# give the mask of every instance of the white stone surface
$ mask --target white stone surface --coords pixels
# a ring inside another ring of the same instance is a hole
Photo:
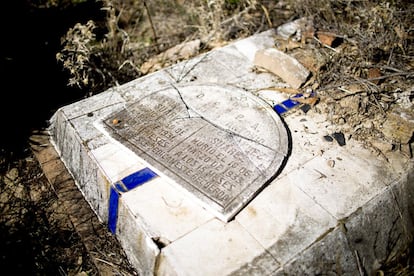
[[[278,175],[228,223],[220,222],[208,211],[193,201],[162,175],[119,195],[116,236],[140,275],[299,275],[328,274],[359,275],[357,262],[362,260],[363,269],[370,274],[383,261],[406,247],[412,236],[414,211],[413,162],[397,158],[385,162],[347,137],[345,146],[340,147],[337,143],[324,141],[323,136],[335,132],[336,128],[321,115],[311,111],[306,114],[297,108],[282,116],[289,132],[289,155]],[[283,94],[270,95],[276,91],[266,89],[270,87],[286,87],[278,78],[268,73],[257,73],[252,70],[254,54],[257,50],[268,48],[274,43],[271,30],[199,56],[59,109],[51,119],[51,140],[87,200],[103,222],[108,223],[110,191],[116,182],[148,165],[139,156],[104,134],[97,126],[101,119],[124,107],[129,102],[138,100],[152,93],[179,83],[216,84],[231,85],[261,97],[271,105],[288,98]]]
[[[293,179],[288,175],[274,182],[253,200],[235,219],[265,248],[281,263],[285,263],[312,243],[321,236],[329,229],[334,227],[337,223],[335,219],[311,198],[297,187],[297,179]]]
[[[112,184],[131,174],[137,171],[146,167],[134,153],[129,150],[125,147],[116,144],[108,143],[98,148],[91,150],[91,154],[95,159],[96,163],[99,164],[100,169],[105,175]]]
[[[174,186],[159,177],[144,184],[129,192],[123,195],[124,204],[128,207],[133,215],[146,227],[146,231],[154,238],[167,245],[190,232],[214,217],[213,215],[201,207]]]
[[[358,265],[357,258],[353,251],[350,249],[346,235],[340,227],[326,234],[323,240],[318,241],[311,245],[308,249],[303,251],[283,267],[272,273],[272,275],[278,276],[289,275],[347,275],[351,276],[356,275],[360,275]]]
[[[357,146],[350,152],[351,145],[350,143],[345,147],[336,147],[311,160],[303,165],[302,169],[298,169],[288,175],[296,184],[301,189],[310,196],[320,205],[338,219],[341,219],[350,215],[379,193],[384,191],[387,184],[391,183],[393,171],[390,171],[386,162],[382,162],[376,158],[366,150]],[[334,167],[329,166],[328,160],[335,160]]]
[[[254,267],[258,257],[262,260],[266,259],[266,265],[259,267],[264,275],[279,267],[279,265],[263,247],[236,221],[224,223],[216,219],[213,219],[175,242],[164,249],[161,254],[161,260],[165,260],[160,265],[160,273],[167,275],[226,275],[235,273],[243,267],[247,265]]]
[[[156,268],[157,259],[159,258],[160,250],[155,243],[151,234],[146,231],[146,227],[134,216],[127,205],[125,204],[123,199],[121,198],[119,203],[118,222],[116,235],[131,263],[136,268],[139,275],[152,275]],[[145,183],[150,185],[152,183]]]

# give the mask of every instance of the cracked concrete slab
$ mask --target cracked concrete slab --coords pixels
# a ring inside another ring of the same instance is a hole
[[[268,87],[287,87],[286,83],[270,73],[259,74],[253,70],[255,52],[274,46],[274,29],[198,56],[59,109],[50,120],[51,141],[87,201],[100,219],[120,242],[130,261],[141,275],[236,275],[246,273],[255,275],[333,273],[357,275],[361,271],[372,272],[384,261],[407,247],[412,238],[413,210],[413,162],[391,154],[388,162],[379,158],[352,138],[343,146],[325,141],[324,136],[335,131],[335,127],[313,109],[302,113],[299,104],[285,94],[276,92]],[[199,133],[200,144],[190,144],[187,133]],[[281,103],[287,110],[278,115],[276,106]],[[174,134],[184,134],[179,143],[174,144]],[[185,119],[189,124],[178,124],[177,118]],[[218,178],[209,178],[207,172],[214,172]],[[197,172],[199,161],[206,166]],[[217,200],[214,193],[227,196]],[[203,189],[208,186],[212,189],[208,194]],[[223,206],[234,206],[223,212]],[[227,144],[229,150],[237,155],[224,151]],[[202,90],[204,99],[197,98]],[[252,170],[250,174],[244,175],[246,169]],[[195,175],[201,186],[195,185]],[[169,163],[162,156],[170,156]],[[225,191],[234,189],[234,194]]]

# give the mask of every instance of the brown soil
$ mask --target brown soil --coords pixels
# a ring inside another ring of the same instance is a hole
[[[2,75],[14,81],[7,87],[11,94],[11,107],[4,109],[1,113],[6,133],[2,134],[0,162],[0,202],[1,266],[6,275],[97,275],[97,271],[71,220],[44,175],[30,148],[29,138],[34,130],[43,129],[55,109],[69,102],[98,93],[112,86],[124,83],[154,70],[249,35],[304,17],[311,20],[299,34],[293,34],[287,39],[275,40],[276,47],[294,56],[310,69],[312,78],[296,92],[305,93],[304,103],[317,112],[328,114],[327,118],[337,125],[337,133],[343,133],[346,140],[353,139],[361,141],[381,158],[387,160],[387,152],[398,152],[402,158],[412,159],[413,134],[414,62],[414,35],[413,22],[414,4],[409,1],[306,1],[256,1],[238,0],[194,1],[177,0],[129,1],[98,1],[104,8],[104,16],[85,16],[77,21],[67,19],[59,21],[64,10],[75,9],[78,16],[83,11],[99,10],[100,5],[76,10],[76,6],[95,1],[19,1],[7,8],[10,12],[3,26],[24,17],[27,31],[23,32],[17,28],[7,29],[5,35],[9,42],[2,55]],[[384,265],[379,272],[388,275],[413,275],[412,245],[397,258]],[[188,55],[153,58],[180,43],[200,39],[199,49]],[[54,20],[62,23],[61,29],[52,31],[57,37],[50,39],[47,31]],[[45,78],[38,68],[47,61],[52,69]],[[62,83],[51,87],[52,93],[45,95],[43,91],[57,78]],[[134,274],[126,264],[118,269],[120,275]],[[108,262],[118,266],[120,256],[111,256]],[[27,92],[20,95],[13,94],[18,85]],[[40,22],[44,16],[51,21],[32,26],[34,22]],[[33,114],[41,115],[40,122],[34,121]],[[142,66],[151,59],[153,68]],[[108,240],[102,239],[102,246],[108,246]],[[21,77],[27,78],[28,84],[21,83]],[[44,60],[41,51],[49,51]]]

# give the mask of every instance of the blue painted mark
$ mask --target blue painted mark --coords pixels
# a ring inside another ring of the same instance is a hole
[[[295,107],[299,105],[300,103],[295,101],[294,98],[297,98],[302,96],[302,94],[296,94],[296,95],[274,106],[273,109],[280,115]]]
[[[145,168],[132,174],[122,179],[122,182],[128,190],[130,190],[148,181],[157,176],[157,174],[150,169],[149,168]]]
[[[115,234],[116,230],[118,211],[119,194],[118,191],[113,187],[111,187],[110,192],[108,214],[108,227],[110,231],[114,234]]]
[[[125,186],[124,186],[122,182],[117,182],[114,184],[117,191],[122,192],[126,192],[128,191]]]
[[[287,111],[287,109],[281,105],[279,103],[277,106],[276,104],[273,108],[278,114],[282,114]]]
[[[298,105],[299,105],[299,103],[291,99],[289,99],[282,102],[282,104],[288,109],[290,109]]]
[[[145,168],[138,171],[124,178],[120,181],[115,183],[110,189],[109,203],[108,212],[108,227],[112,234],[116,233],[117,220],[118,216],[118,211],[119,199],[122,193],[128,192],[130,190],[135,188],[140,185],[145,183],[158,175],[149,168]]]

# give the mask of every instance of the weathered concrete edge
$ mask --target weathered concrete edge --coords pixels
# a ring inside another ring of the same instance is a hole
[[[90,148],[82,142],[79,134],[65,112],[63,108],[57,111],[53,116],[49,128],[50,136],[49,140],[55,149],[62,163],[66,168],[78,189],[99,221],[107,227],[107,207],[109,196],[109,190],[111,183],[100,169],[91,156]],[[110,235],[118,241],[122,246],[125,257],[141,275],[151,275],[156,263],[156,259],[159,254],[159,250],[156,244],[145,230],[141,226],[136,224],[132,214],[128,208],[124,206],[124,202],[120,200],[118,209],[123,212],[124,222],[132,222],[127,224],[114,235],[105,227],[106,234]],[[81,170],[75,170],[79,164],[86,167]],[[141,243],[134,243],[131,247],[130,239],[134,239]],[[127,232],[131,234],[128,236],[123,234]],[[100,196],[101,200],[95,198]]]
[[[370,274],[374,272],[385,262],[390,260],[406,249],[413,240],[413,235],[412,231],[414,223],[414,169],[413,162],[410,162],[406,169],[407,174],[401,177],[362,207],[339,223],[335,228],[331,229],[288,263],[273,273],[277,275],[298,273],[306,271],[312,273],[331,271],[336,272],[339,267],[343,273],[357,271]],[[76,185],[72,176],[63,163],[50,141],[47,133],[31,136],[39,145],[33,145],[32,149],[50,184],[68,211],[68,215],[81,238],[96,267],[100,273],[112,273],[119,272],[122,268],[115,268],[111,265],[101,261],[102,256],[96,257],[96,251],[97,239],[111,239],[111,243],[119,242],[107,230],[105,226],[100,221]],[[374,235],[388,238],[381,245],[371,238]],[[77,202],[77,211],[68,209],[75,198]],[[337,240],[335,249],[326,245],[331,243],[332,239]],[[362,224],[367,224],[372,230],[367,232],[365,227],[354,227]],[[391,223],[379,214],[390,214],[386,218],[391,219]],[[330,265],[339,259],[334,268]],[[325,254],[326,250],[331,250],[331,254]],[[388,248],[390,244],[395,244],[393,248]],[[372,259],[376,254],[378,259]],[[65,193],[58,193],[64,189]],[[85,217],[89,218],[85,223]],[[311,261],[317,261],[318,265]],[[355,253],[351,256],[349,252]],[[110,248],[112,253],[114,248]],[[332,260],[333,255],[336,259]]]
[[[414,161],[407,163],[406,174],[400,177],[364,205],[347,217],[339,221],[336,227],[330,229],[307,248],[295,256],[287,263],[272,273],[272,275],[292,275],[305,274],[309,275],[324,274],[354,275],[358,273],[362,275],[374,275],[382,265],[392,260],[406,250],[414,240],[414,193]]]
[[[36,142],[31,144],[31,150],[41,167],[44,174],[48,181],[51,188],[56,195],[60,203],[64,205],[66,212],[75,230],[81,239],[95,267],[100,275],[115,275],[120,273],[135,274],[134,268],[127,262],[128,260],[118,240],[107,231],[106,226],[100,220],[77,186],[71,174],[66,167],[52,143],[48,131],[42,131],[44,132],[33,134],[29,140]],[[122,260],[117,259],[116,262],[107,258],[115,253],[116,256],[123,256]],[[103,244],[112,246],[100,247]]]

